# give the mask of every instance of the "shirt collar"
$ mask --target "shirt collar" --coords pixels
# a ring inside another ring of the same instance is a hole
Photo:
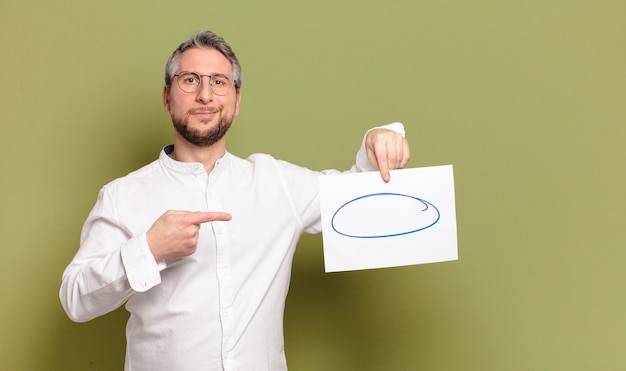
[[[204,164],[197,162],[185,162],[177,161],[173,159],[168,155],[172,153],[174,147],[173,143],[164,147],[160,153],[159,159],[161,163],[168,168],[177,172],[192,173],[196,174],[205,172]],[[217,160],[214,167],[213,171],[219,171],[224,168],[230,156],[230,154],[226,151],[223,157]]]

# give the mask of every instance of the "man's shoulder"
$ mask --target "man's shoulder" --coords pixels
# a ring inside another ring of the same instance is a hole
[[[157,160],[154,161],[139,168],[123,176],[117,178],[104,185],[103,188],[115,188],[133,181],[137,181],[141,182],[143,180],[153,178],[157,174],[160,167]]]
[[[285,160],[275,158],[274,156],[266,153],[256,153],[249,155],[246,159],[242,158],[232,155],[231,156],[232,162],[237,166],[256,168],[270,167],[273,168],[300,168],[304,169],[303,167],[290,162]]]
[[[270,154],[262,153],[255,153],[250,155],[245,159],[234,156],[230,157],[233,161],[230,163],[242,169],[247,169],[255,173],[273,176],[282,175],[290,177],[298,177],[305,174],[308,176],[318,173],[318,172],[285,160],[279,159]]]

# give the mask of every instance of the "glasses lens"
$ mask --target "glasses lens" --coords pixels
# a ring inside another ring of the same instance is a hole
[[[199,87],[201,82],[201,78],[197,73],[191,72],[184,72],[178,75],[178,85],[182,91],[190,93],[195,92]]]
[[[214,93],[218,95],[226,95],[232,87],[232,82],[228,77],[224,75],[216,74],[211,77],[211,87]]]

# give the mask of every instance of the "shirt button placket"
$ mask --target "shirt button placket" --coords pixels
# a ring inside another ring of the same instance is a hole
[[[233,290],[232,283],[230,259],[230,248],[228,239],[226,222],[216,221],[211,223],[216,243],[216,261],[217,281],[219,289],[219,298],[220,318],[222,326],[222,354],[224,370],[228,371],[236,368],[234,360],[232,356],[232,350],[234,343],[234,323],[232,311]],[[221,211],[222,209],[219,200],[215,191],[210,185],[213,179],[210,175],[209,180],[209,186],[206,193],[207,209],[210,211]]]

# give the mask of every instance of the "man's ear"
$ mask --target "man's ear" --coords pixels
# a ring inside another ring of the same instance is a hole
[[[166,84],[163,89],[162,96],[164,110],[165,112],[169,112],[169,105],[168,88]]]
[[[239,113],[239,109],[241,97],[241,92],[239,89],[236,93],[236,97],[235,108],[234,116],[238,116]]]

